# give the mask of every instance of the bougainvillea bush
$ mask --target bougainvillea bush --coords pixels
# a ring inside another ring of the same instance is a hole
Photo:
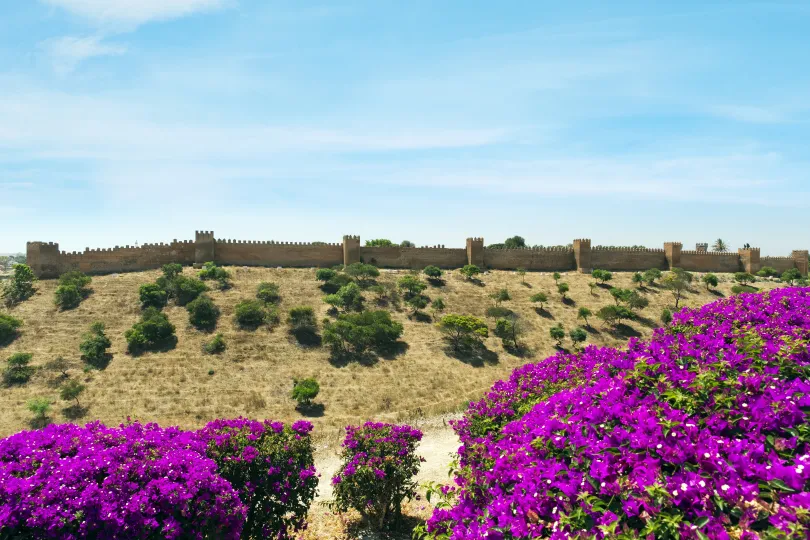
[[[297,530],[304,527],[308,508],[316,492],[318,481],[316,476],[309,434],[313,424],[301,420],[288,427],[279,422],[260,422],[241,418],[233,420],[215,420],[199,432],[208,445],[208,455],[217,463],[219,474],[231,483],[248,509],[243,535],[252,538],[285,538],[288,530]]]
[[[81,427],[69,424],[49,426],[41,430],[22,432],[0,441],[0,539],[102,539],[233,539],[253,537],[287,538],[288,532],[301,525],[316,486],[309,435],[311,424],[301,421],[290,427],[277,423],[236,420],[217,420],[196,433],[134,422],[113,429],[97,422]]]
[[[415,497],[417,484],[414,479],[424,459],[416,455],[416,447],[423,436],[421,431],[406,425],[367,422],[361,426],[347,426],[342,452],[343,464],[332,480],[334,488],[334,508],[340,512],[355,508],[371,526],[379,530],[395,523],[401,515],[401,502]]]
[[[497,383],[485,398],[473,405],[455,427],[462,441],[455,485],[442,489],[446,497],[427,524],[428,535],[438,538],[569,538],[742,539],[808,538],[810,534],[810,363],[810,289],[779,289],[766,294],[743,294],[699,308],[679,311],[669,327],[657,330],[649,342],[631,341],[626,351],[589,347],[577,355],[560,354],[517,370],[508,381]]]

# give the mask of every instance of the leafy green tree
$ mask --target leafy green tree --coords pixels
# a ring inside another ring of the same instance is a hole
[[[20,319],[4,313],[0,313],[0,345],[3,345],[11,341],[17,337],[19,328],[23,325],[23,321]]]
[[[70,364],[63,357],[59,356],[53,360],[49,362],[45,365],[45,369],[51,371],[58,372],[62,378],[68,378],[68,374],[67,372],[70,368]]]
[[[446,308],[445,302],[440,296],[431,302],[431,308],[433,312],[435,318],[437,313],[441,314]]]
[[[549,332],[552,339],[556,340],[556,346],[560,348],[565,337],[565,330],[561,324],[558,324],[550,328]]]
[[[543,304],[548,301],[548,297],[546,293],[542,292],[539,292],[534,294],[530,297],[530,301],[534,303],[538,304],[538,309],[543,310],[544,308]]]
[[[151,350],[159,347],[169,342],[175,338],[175,326],[169,322],[168,317],[163,313],[155,308],[150,307],[144,310],[141,316],[141,320],[133,325],[133,327],[125,332],[125,338],[128,344],[128,349],[130,353],[135,354],[145,350]]]
[[[745,272],[736,272],[734,275],[734,280],[743,285],[753,282],[756,278],[752,274]]]
[[[189,314],[189,322],[196,328],[202,330],[211,330],[216,327],[217,322],[220,315],[220,310],[209,296],[203,294],[185,306]]]
[[[602,283],[606,283],[611,280],[613,276],[611,272],[605,270],[599,269],[594,269],[591,274],[594,278]]]
[[[404,240],[400,243],[400,247],[407,248],[413,248],[417,246],[412,242],[408,240]]]
[[[393,241],[386,239],[372,239],[366,241],[366,247],[389,247],[394,246]]]
[[[508,290],[504,288],[490,294],[490,296],[494,301],[496,306],[499,306],[501,302],[511,300],[510,294]]]
[[[18,263],[13,265],[13,274],[6,284],[2,289],[2,294],[3,300],[6,306],[10,307],[19,303],[31,297],[35,293],[34,282],[37,280],[31,268],[25,264]]]
[[[429,265],[423,269],[423,273],[428,276],[428,280],[432,283],[439,283],[443,276],[443,271],[439,268],[433,265]]]
[[[568,284],[564,282],[557,284],[558,292],[561,294],[562,300],[566,300],[566,293],[569,292],[570,288]]]
[[[578,319],[582,318],[585,322],[586,326],[590,326],[588,321],[588,317],[592,316],[592,311],[588,308],[583,306],[579,308],[578,313]]]
[[[590,294],[594,296],[597,296],[597,291],[596,293],[597,288],[597,284],[593,282],[588,282],[588,286],[590,291]]]
[[[644,278],[643,274],[639,272],[635,272],[632,277],[632,282],[636,284],[639,288],[643,286],[644,282]]]
[[[579,347],[579,344],[584,343],[587,339],[587,335],[586,331],[578,327],[573,329],[569,332],[569,336],[575,347]]]
[[[27,402],[27,408],[35,417],[32,423],[38,427],[44,427],[48,422],[48,415],[50,411],[51,405],[50,401],[46,398],[42,397],[36,397],[38,398],[33,398]]]
[[[380,275],[379,269],[375,265],[361,263],[357,262],[346,266],[345,273],[356,280],[358,284],[364,287],[372,284],[374,279]]]
[[[174,297],[176,305],[183,306],[196,299],[199,295],[208,290],[208,287],[200,280],[179,275],[173,280],[170,292],[170,297]]]
[[[278,284],[271,282],[260,282],[257,288],[256,298],[266,303],[275,304],[280,303],[281,299],[280,290]]]
[[[428,306],[430,300],[427,296],[420,294],[417,294],[406,297],[405,302],[411,309],[413,315],[417,315],[421,310]]]
[[[427,288],[427,284],[421,281],[417,276],[411,275],[405,275],[397,281],[398,288],[402,291],[407,302],[408,297],[419,295]]]
[[[316,271],[316,280],[324,282],[328,282],[338,274],[335,270],[326,268],[321,268]]]
[[[319,393],[320,387],[316,379],[312,378],[307,378],[300,380],[293,379],[293,389],[291,395],[292,399],[296,400],[299,408],[308,408],[312,405],[312,401],[316,398]]]
[[[782,281],[789,284],[789,285],[793,285],[795,281],[802,279],[801,272],[795,268],[791,268],[782,273],[781,280]]]
[[[97,321],[92,324],[88,333],[84,334],[83,339],[79,346],[80,351],[82,354],[82,359],[93,367],[102,368],[108,363],[108,350],[111,345],[111,342],[105,333],[105,325],[101,322]],[[157,308],[147,308],[151,310]]]
[[[465,348],[470,348],[483,345],[483,339],[488,336],[488,327],[484,321],[474,316],[453,314],[448,314],[443,317],[438,324],[439,329],[450,343],[454,351],[457,352]]]
[[[519,340],[524,331],[522,326],[517,318],[513,316],[508,318],[500,318],[496,320],[496,324],[494,332],[493,332],[495,336],[501,338],[504,349],[512,348],[517,351],[521,348]]]
[[[650,285],[653,285],[658,278],[659,280],[662,276],[662,271],[656,268],[652,268],[645,271],[643,275],[644,281]]]
[[[314,309],[310,306],[297,306],[289,310],[287,322],[290,327],[290,329],[293,333],[300,332],[306,332],[313,333],[317,332],[317,321],[315,316]]]
[[[217,282],[220,289],[225,289],[230,288],[230,274],[223,268],[219,267],[213,262],[206,262],[199,272],[198,277],[202,280],[213,280]]]
[[[555,285],[559,282],[561,277],[562,277],[559,272],[553,272],[555,273],[551,274],[551,277],[554,278],[554,283]]]
[[[685,293],[689,291],[690,285],[693,279],[693,274],[679,268],[674,268],[663,278],[662,285],[670,291],[675,299],[675,309],[678,309],[679,303],[685,294]]]
[[[3,383],[8,386],[15,385],[21,385],[27,383],[35,372],[35,367],[29,365],[32,357],[31,353],[18,353],[10,355],[7,361],[7,366],[3,372]]]
[[[757,273],[757,276],[765,278],[775,277],[780,276],[778,272],[775,268],[766,266],[760,269]]]
[[[610,295],[612,296],[614,300],[617,305],[621,302],[626,302],[629,298],[629,297],[632,292],[631,290],[621,288],[613,287],[609,290]]]
[[[664,308],[661,315],[660,319],[663,324],[667,325],[671,323],[673,318],[672,313],[668,308]]]
[[[268,312],[265,304],[258,300],[242,300],[237,304],[234,310],[234,315],[236,323],[242,328],[247,329],[255,329],[267,322]]]
[[[62,386],[60,390],[60,396],[62,400],[67,401],[75,400],[76,404],[76,407],[80,407],[79,396],[86,390],[86,386],[75,379],[71,379]]]
[[[355,283],[350,283],[340,288],[335,294],[327,295],[323,300],[328,304],[344,312],[354,311],[358,311],[362,309],[363,299],[359,286]]]
[[[469,264],[461,268],[460,272],[467,280],[471,280],[475,278],[480,272],[480,268],[475,265]]]
[[[517,249],[526,248],[526,243],[524,238],[517,235],[506,239],[503,246],[507,249]]]
[[[161,269],[164,277],[168,280],[172,280],[178,276],[182,274],[183,268],[181,264],[177,263],[171,263],[163,265]]]
[[[203,351],[208,354],[217,354],[222,352],[226,349],[226,344],[223,336],[221,333],[217,333],[212,339],[203,345]]]
[[[632,291],[626,301],[627,306],[632,309],[642,309],[646,308],[649,304],[649,300],[641,295],[636,291]]]
[[[720,238],[718,238],[712,245],[712,250],[716,252],[724,252],[728,251],[728,247],[726,243]]]
[[[527,271],[525,268],[517,268],[516,272],[521,278],[521,283],[525,285],[525,283],[526,285],[525,278]]]
[[[330,346],[334,356],[341,357],[345,356],[354,357],[361,355],[367,351],[385,352],[393,349],[403,330],[402,324],[391,320],[389,312],[381,310],[377,311],[365,311],[358,313],[348,313],[339,315],[334,322],[325,319],[323,330],[323,341]]]
[[[627,307],[619,305],[608,305],[599,309],[596,316],[606,324],[614,326],[619,322],[626,319],[631,320],[635,319],[635,314]]]
[[[150,307],[161,308],[167,305],[168,299],[168,292],[155,283],[148,283],[140,286],[139,289],[139,297],[142,308]]]
[[[77,307],[84,298],[88,296],[90,291],[87,287],[91,281],[90,277],[78,271],[70,271],[59,276],[59,285],[55,292],[55,304],[62,309],[71,309]]]
[[[718,286],[719,282],[718,277],[712,273],[708,273],[703,276],[701,280],[706,286],[707,291]]]

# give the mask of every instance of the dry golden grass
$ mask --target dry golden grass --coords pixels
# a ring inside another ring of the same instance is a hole
[[[25,322],[20,337],[0,350],[2,361],[15,352],[33,352],[33,365],[41,366],[59,355],[72,362],[71,376],[79,378],[88,386],[81,403],[88,407],[82,422],[97,419],[113,425],[130,418],[193,429],[217,417],[245,416],[289,421],[301,417],[289,396],[293,378],[316,377],[322,388],[316,401],[325,405],[324,415],[313,419],[317,436],[336,440],[341,426],[373,418],[390,421],[457,410],[468,400],[479,398],[492,383],[532,358],[510,355],[493,335],[485,341],[493,362],[475,365],[447,356],[441,335],[432,323],[411,321],[404,310],[392,315],[404,325],[407,350],[398,356],[366,366],[353,363],[343,367],[331,365],[327,348],[303,349],[288,335],[285,323],[272,330],[243,331],[233,324],[233,309],[238,300],[253,297],[259,281],[272,281],[281,285],[282,314],[295,305],[314,305],[320,321],[328,313],[312,269],[231,268],[234,288],[209,293],[223,312],[216,332],[223,332],[228,348],[222,355],[204,355],[200,346],[212,336],[191,328],[185,308],[170,306],[165,310],[177,329],[178,345],[170,351],[128,356],[123,334],[139,317],[138,286],[154,280],[160,272],[154,271],[93,277],[93,294],[74,310],[59,312],[53,304],[54,280],[40,281],[36,295],[11,311]],[[428,287],[430,297],[444,297],[448,312],[482,316],[492,302],[487,295],[499,288],[508,288],[514,300],[504,303],[521,317],[528,330],[525,341],[535,359],[555,353],[548,329],[559,321],[568,330],[583,323],[577,320],[577,307],[586,306],[593,310],[613,302],[606,289],[598,289],[595,297],[588,288],[591,276],[568,272],[561,279],[570,284],[570,305],[562,304],[551,274],[529,273],[524,286],[514,272],[494,271],[481,276],[482,286],[467,282],[455,271],[447,274],[445,287]],[[41,369],[27,385],[0,389],[0,436],[27,428],[31,416],[25,404],[32,397],[46,396],[55,403],[51,421],[67,421],[51,374]],[[105,370],[84,372],[78,348],[83,333],[97,320],[105,322],[114,358]],[[645,292],[651,305],[641,312],[647,321],[631,323],[629,332],[646,338],[657,324],[662,308],[675,302],[668,291],[652,287]],[[602,329],[594,316],[588,343],[613,346],[624,344],[625,336]],[[719,298],[698,284],[681,305],[697,306]],[[546,291],[550,299],[545,317],[537,313],[528,298],[537,291]],[[630,273],[616,273],[612,285],[632,288]],[[394,281],[407,271],[383,271],[379,281]],[[730,295],[730,277],[721,275],[720,295]],[[374,307],[373,295],[366,293],[368,307]],[[756,285],[766,289],[777,285],[761,282]]]

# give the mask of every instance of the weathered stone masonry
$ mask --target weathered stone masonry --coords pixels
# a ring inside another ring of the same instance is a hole
[[[420,269],[430,265],[446,268],[457,268],[469,263],[486,268],[510,270],[520,268],[537,271],[571,271],[589,272],[595,268],[616,271],[641,271],[651,268],[669,269],[675,267],[698,272],[734,272],[743,270],[754,273],[768,265],[781,272],[796,267],[806,276],[808,269],[808,250],[796,250],[788,257],[761,257],[759,248],[741,249],[735,252],[684,251],[680,242],[665,242],[663,249],[610,248],[591,245],[591,239],[575,239],[571,248],[508,249],[485,249],[483,237],[467,238],[465,248],[427,247],[363,247],[359,236],[345,235],[341,243],[311,243],[215,239],[214,231],[197,231],[193,240],[103,249],[86,249],[82,252],[61,252],[57,243],[27,242],[27,261],[38,277],[51,278],[73,269],[92,274],[154,269],[171,262],[198,266],[211,260],[223,265],[302,267],[326,267],[363,261],[382,267]]]

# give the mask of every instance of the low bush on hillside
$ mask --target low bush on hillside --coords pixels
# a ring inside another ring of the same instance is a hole
[[[337,358],[357,358],[370,351],[382,354],[392,351],[403,331],[403,326],[399,323],[392,320],[390,314],[385,310],[340,314],[336,321],[325,320],[323,328],[323,341],[330,346],[333,356]]]
[[[757,272],[757,276],[765,278],[775,277],[779,277],[779,273],[774,267],[764,266]]]
[[[323,300],[334,308],[345,313],[351,311],[358,311],[362,310],[364,299],[360,288],[357,284],[352,282],[341,287],[336,293],[327,295]]]
[[[467,280],[471,280],[475,279],[477,275],[479,275],[481,271],[479,267],[475,265],[469,264],[461,268],[460,272]]]
[[[448,314],[442,318],[438,324],[439,329],[455,352],[460,352],[465,350],[483,346],[483,341],[488,335],[488,328],[486,323],[482,320],[474,316],[454,314]]]
[[[25,264],[18,263],[13,265],[13,275],[2,287],[0,296],[2,296],[4,304],[9,307],[17,304],[31,297],[35,293],[34,282],[37,280],[31,268]]]
[[[277,304],[281,301],[280,289],[278,284],[270,282],[260,282],[257,288],[256,298],[266,303]]]
[[[4,515],[0,538],[211,538],[236,540],[242,538],[287,538],[291,531],[302,528],[317,485],[310,438],[311,423],[300,421],[288,427],[278,422],[242,420],[215,420],[196,432],[133,422],[114,429],[95,422],[83,427],[66,424],[16,434],[0,441],[0,474],[6,488],[13,484],[14,497],[0,497],[0,515]]]
[[[147,283],[149,284],[144,284],[139,287],[139,297],[142,308],[154,307],[159,309],[165,307],[168,301],[168,292],[155,283]]]
[[[594,269],[591,274],[595,279],[603,284],[607,283],[607,282],[612,280],[613,276],[611,272],[605,270],[599,269]]]
[[[436,266],[430,265],[423,268],[423,273],[428,276],[428,280],[431,284],[438,285],[442,283],[443,270]]]
[[[19,328],[21,328],[23,323],[21,319],[12,316],[4,313],[0,313],[0,345],[5,345],[17,337]]]
[[[429,492],[443,497],[426,527],[429,538],[571,538],[806,538],[810,532],[810,515],[805,494],[810,492],[810,429],[810,358],[806,344],[810,338],[810,290],[781,289],[765,294],[744,294],[676,314],[672,326],[656,330],[650,342],[632,340],[626,350],[590,347],[577,354],[561,353],[515,370],[509,380],[496,383],[484,399],[471,404],[463,419],[454,426],[462,442],[456,485]]]
[[[111,342],[105,333],[105,325],[101,322],[94,322],[91,326],[89,332],[84,335],[79,347],[82,356],[82,360],[94,367],[103,368],[108,363],[109,357],[107,350],[111,346]]]
[[[168,286],[169,298],[173,298],[178,306],[184,306],[191,302],[209,289],[202,281],[180,275],[175,278]]]
[[[198,277],[203,281],[210,280],[216,281],[218,289],[225,289],[230,288],[230,273],[223,268],[219,267],[213,262],[206,262],[198,273]]]
[[[274,306],[266,306],[263,302],[256,300],[243,300],[236,305],[234,311],[234,317],[237,324],[244,329],[255,329],[264,324],[277,320],[278,314]]]
[[[373,284],[375,278],[379,277],[380,273],[377,267],[371,264],[359,263],[354,263],[345,267],[344,271],[347,276],[354,278],[359,285],[364,288]]]
[[[417,483],[414,479],[424,459],[416,454],[416,448],[422,437],[422,432],[410,426],[370,422],[360,426],[347,426],[341,456],[343,463],[340,469],[332,479],[334,498],[333,508],[341,513],[354,508],[375,530],[383,530],[394,525],[400,520],[402,502],[416,496]]]
[[[79,271],[70,271],[59,276],[59,284],[55,291],[55,304],[61,309],[72,309],[78,306],[84,298],[85,298],[91,293],[87,286],[91,283],[91,278]]]
[[[175,340],[175,326],[169,321],[167,316],[156,308],[150,307],[143,311],[140,321],[134,324],[133,327],[125,332],[125,336],[128,346],[128,351],[132,354],[137,354],[143,351],[154,350],[170,344]]]
[[[226,344],[223,336],[221,333],[217,333],[211,340],[203,344],[203,351],[208,354],[217,354],[223,352],[226,348]]]
[[[186,308],[189,314],[189,323],[199,330],[211,330],[216,327],[217,322],[220,315],[220,310],[209,296],[202,294],[194,300],[187,304]]]
[[[319,393],[320,387],[317,381],[313,378],[307,378],[305,379],[293,381],[293,389],[291,395],[292,399],[296,400],[299,409],[305,409],[311,406],[312,402]]]
[[[7,365],[2,374],[3,383],[7,386],[16,385],[21,385],[27,383],[36,371],[35,367],[29,365],[32,357],[31,353],[22,353],[18,352],[10,356],[7,361]]]
[[[739,284],[737,285],[733,285],[731,288],[732,293],[736,294],[745,293],[754,293],[758,291],[758,289],[749,285],[745,285]]]

